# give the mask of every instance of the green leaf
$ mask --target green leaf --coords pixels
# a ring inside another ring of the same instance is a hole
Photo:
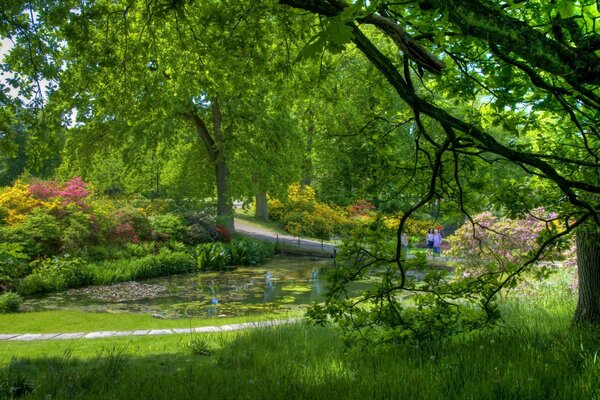
[[[560,13],[562,18],[566,18],[571,17],[574,13],[574,3],[570,0],[559,0],[557,3],[556,8],[559,13]]]

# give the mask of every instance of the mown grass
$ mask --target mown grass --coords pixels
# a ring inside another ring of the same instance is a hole
[[[459,336],[449,340],[423,344],[406,344],[373,348],[345,348],[333,329],[310,326],[303,324],[226,333],[63,341],[25,342],[0,342],[1,363],[6,365],[0,374],[0,392],[14,383],[24,382],[24,398],[147,399],[213,398],[224,399],[554,399],[591,399],[600,397],[600,337],[598,331],[570,326],[576,296],[562,285],[544,287],[541,283],[534,288],[523,287],[503,300],[504,326]],[[17,357],[9,363],[10,354]]]
[[[235,218],[242,220],[248,225],[268,231],[269,231],[275,234],[286,235],[290,234],[286,231],[276,222],[269,222],[258,219],[253,216],[253,211],[251,210],[236,209]]]
[[[0,316],[0,334],[21,333],[66,333],[104,331],[124,331],[146,329],[159,329],[213,326],[254,321],[264,321],[297,317],[301,317],[301,310],[284,314],[263,314],[250,317],[212,318],[168,319],[155,318],[147,314],[131,313],[97,313],[72,310],[62,310],[60,311],[50,311],[4,314]]]

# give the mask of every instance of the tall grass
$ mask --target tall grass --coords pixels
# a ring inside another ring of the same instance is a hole
[[[329,329],[298,325],[244,332],[230,335],[216,334],[207,337],[202,345],[207,351],[197,352],[185,345],[193,340],[186,336],[181,338],[180,351],[176,353],[134,355],[128,347],[110,347],[97,357],[82,359],[60,357],[22,360],[5,367],[12,375],[33,383],[36,389],[24,398],[56,398],[117,399],[140,398],[162,399],[185,398],[254,399],[576,399],[591,399],[600,394],[600,363],[597,359],[598,346],[595,335],[585,332],[565,331],[540,334],[532,330],[498,331],[467,336],[443,343],[382,348],[361,348],[345,349]]]

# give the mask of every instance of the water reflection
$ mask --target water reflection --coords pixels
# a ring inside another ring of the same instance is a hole
[[[286,258],[275,258],[261,267],[241,267],[234,271],[222,273],[201,273],[172,276],[108,286],[82,288],[59,293],[50,294],[26,300],[25,305],[30,310],[59,309],[81,309],[89,311],[130,312],[139,312],[164,315],[170,318],[207,315],[214,316],[244,315],[265,312],[281,312],[323,300],[326,289],[325,271],[332,268],[331,260],[319,260]]]

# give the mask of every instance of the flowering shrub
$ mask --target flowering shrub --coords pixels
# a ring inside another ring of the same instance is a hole
[[[111,240],[121,243],[126,243],[130,242],[135,243],[150,238],[151,234],[151,226],[148,218],[142,210],[129,207],[125,207],[115,212],[114,216],[115,224],[113,230],[110,235]]]
[[[520,264],[525,261],[530,252],[535,249],[538,238],[547,227],[545,222],[530,215],[524,219],[516,220],[497,218],[489,212],[485,212],[473,217],[474,225],[466,223],[462,226],[451,236],[447,238],[451,248],[449,255],[463,259],[466,267],[471,269],[488,270],[504,270],[510,265]]]
[[[375,212],[376,208],[373,204],[369,202],[364,199],[359,199],[356,203],[351,205],[347,207],[348,214],[351,218],[366,217],[371,216]]]
[[[81,207],[85,207],[85,201],[92,193],[92,192],[88,184],[79,177],[75,177],[62,183],[56,180],[50,182],[38,180],[34,180],[29,186],[29,191],[32,196],[41,200],[48,200],[56,198],[60,198],[60,204],[64,206],[68,204],[76,204]]]
[[[0,190],[0,208],[5,209],[5,221],[11,226],[23,221],[30,212],[36,208],[43,208],[52,209],[56,206],[56,202],[49,199],[43,199],[37,198],[30,193],[28,185],[18,180],[11,187],[7,187]]]
[[[288,189],[287,197],[284,202],[273,199],[269,199],[270,216],[274,220],[280,222],[289,233],[299,236],[314,237],[324,239],[328,239],[334,234],[338,234],[347,229],[350,223],[346,210],[333,207],[317,201],[314,190],[308,186],[302,187],[299,183],[294,183]]]

